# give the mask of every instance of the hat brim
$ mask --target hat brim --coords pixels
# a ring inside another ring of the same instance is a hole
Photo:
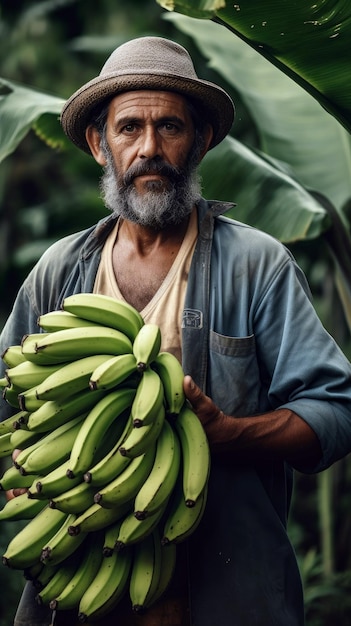
[[[108,100],[122,92],[140,90],[174,91],[190,99],[196,105],[197,104],[213,128],[213,138],[209,148],[212,148],[222,141],[229,132],[233,124],[235,113],[234,105],[228,94],[220,87],[208,81],[158,73],[157,71],[144,73],[140,72],[134,74],[129,71],[125,74],[118,72],[96,77],[76,91],[66,102],[61,113],[61,125],[68,138],[78,147],[89,154],[91,153],[85,137],[86,129],[91,122],[92,112]]]

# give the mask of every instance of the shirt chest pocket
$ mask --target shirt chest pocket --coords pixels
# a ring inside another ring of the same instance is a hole
[[[208,394],[225,413],[238,416],[248,416],[259,412],[260,384],[259,370],[256,356],[255,335],[244,337],[233,337],[221,335],[211,330],[209,343]]]

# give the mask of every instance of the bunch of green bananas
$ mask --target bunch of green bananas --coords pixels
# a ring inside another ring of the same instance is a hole
[[[0,512],[0,521],[26,520],[26,524],[10,541],[2,558],[3,564],[23,571],[38,589],[37,601],[54,609],[77,609],[79,622],[92,621],[111,611],[128,588],[133,611],[143,611],[161,596],[172,579],[176,558],[176,546],[194,532],[202,517],[206,503],[210,463],[209,445],[203,427],[184,397],[182,366],[171,353],[161,351],[161,334],[158,325],[145,323],[138,311],[126,303],[102,295],[82,293],[66,297],[60,310],[46,313],[37,320],[42,332],[25,336],[20,345],[9,346],[2,356],[7,368],[0,383],[4,398],[17,409],[15,415],[0,423],[0,457],[12,457],[14,450],[21,450],[0,478],[0,490],[26,488],[25,494],[7,501]]]

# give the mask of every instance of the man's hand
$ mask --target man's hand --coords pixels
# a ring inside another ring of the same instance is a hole
[[[17,489],[12,489],[5,492],[6,499],[8,500],[13,499],[13,498],[23,494],[24,493],[26,493],[27,489],[21,488],[15,488]],[[20,449],[15,449],[12,454],[12,457],[13,461],[15,460],[18,455],[21,451]]]
[[[217,406],[210,397],[206,396],[194,382],[188,374],[184,379],[184,393],[204,427],[213,453],[227,454],[237,462],[251,462],[279,460],[285,460],[298,470],[304,471],[313,469],[321,459],[321,448],[318,438],[310,426],[305,421],[292,411],[288,409],[279,409],[253,416],[242,417],[225,415]]]
[[[226,428],[226,423],[229,419],[219,408],[210,397],[204,394],[188,374],[184,379],[184,392],[186,397],[192,406],[193,410],[200,420],[205,429],[210,445],[214,445],[221,440],[221,433],[225,432]]]

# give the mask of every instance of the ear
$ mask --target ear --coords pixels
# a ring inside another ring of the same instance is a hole
[[[206,125],[203,132],[203,136],[204,146],[202,151],[200,155],[200,160],[202,160],[207,152],[211,143],[213,136],[213,129],[211,125],[210,124],[206,124]]]
[[[101,148],[101,137],[98,131],[95,126],[91,125],[87,127],[85,134],[86,140],[93,156],[97,163],[102,166],[106,166],[106,159]]]

